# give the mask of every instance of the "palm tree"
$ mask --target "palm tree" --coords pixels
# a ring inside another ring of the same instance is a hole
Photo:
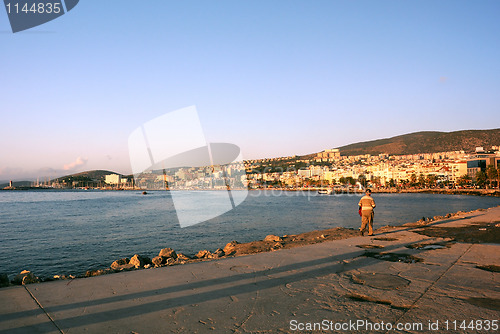
[[[498,173],[497,169],[493,166],[489,166],[487,169],[486,174],[490,182],[490,185],[493,186],[492,183],[496,178],[496,180],[498,185]]]

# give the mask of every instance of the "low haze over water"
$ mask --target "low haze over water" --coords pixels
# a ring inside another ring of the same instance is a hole
[[[42,278],[58,274],[83,274],[86,270],[108,267],[114,260],[139,254],[154,257],[163,248],[170,247],[177,251],[192,255],[202,249],[214,250],[233,240],[244,242],[263,239],[268,234],[284,235],[336,227],[358,228],[361,222],[356,208],[360,195],[341,195],[319,196],[315,193],[291,192],[252,191],[243,203],[230,212],[209,221],[186,228],[180,228],[169,192],[164,191],[150,192],[145,196],[138,191],[4,191],[0,192],[0,273],[15,275],[26,268]],[[456,195],[418,194],[373,194],[377,205],[374,223],[376,228],[386,225],[399,225],[426,217],[500,205],[500,198]]]

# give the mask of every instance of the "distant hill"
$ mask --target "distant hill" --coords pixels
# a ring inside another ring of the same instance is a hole
[[[438,132],[426,131],[407,134],[389,138],[357,143],[344,146],[338,148],[342,155],[357,155],[366,154],[377,155],[383,153],[394,155],[402,155],[422,153],[430,153],[463,150],[467,152],[474,151],[476,147],[489,147],[493,145],[500,145],[500,129],[492,129],[490,130],[467,130],[451,132]]]
[[[81,180],[104,181],[106,175],[113,174],[117,174],[123,176],[123,175],[112,171],[102,170],[92,170],[64,176],[53,180],[54,181],[59,182],[70,179],[73,180]]]

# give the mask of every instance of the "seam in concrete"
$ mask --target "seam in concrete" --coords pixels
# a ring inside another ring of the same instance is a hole
[[[394,323],[396,323],[400,322],[403,317],[422,299],[431,288],[435,286],[435,285],[451,268],[455,266],[458,261],[472,248],[473,244],[470,244],[468,248],[446,269],[434,282],[427,287],[424,291],[410,306],[401,316],[396,319]],[[386,331],[385,334],[389,333],[389,331]]]
[[[25,289],[31,297],[45,314],[53,325],[58,329],[61,334],[64,334],[63,330],[58,326],[54,320],[48,313],[37,299],[28,288],[26,285],[23,285]]]

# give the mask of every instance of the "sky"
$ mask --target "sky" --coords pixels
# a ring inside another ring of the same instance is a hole
[[[105,169],[127,174],[131,172],[127,139],[134,130],[152,119],[185,107],[196,106],[207,142],[224,142],[239,145],[244,159],[252,159],[307,154],[358,142],[379,139],[419,131],[453,131],[500,128],[500,1],[386,1],[202,0],[198,1],[132,0],[82,1],[70,12],[50,22],[22,32],[12,33],[5,10],[0,7],[0,180],[22,180],[60,176],[91,169]]]

